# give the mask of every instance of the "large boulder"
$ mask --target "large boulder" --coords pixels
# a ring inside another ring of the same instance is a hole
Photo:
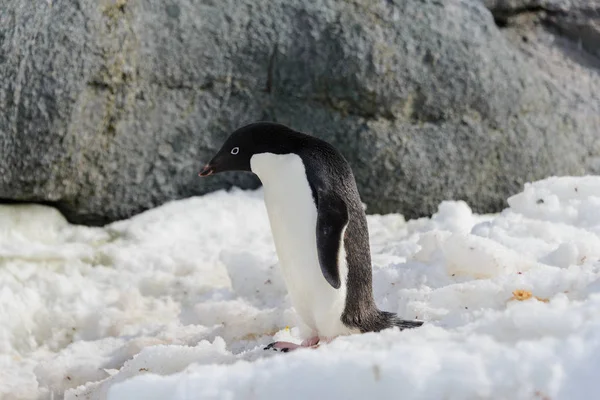
[[[600,173],[600,103],[556,82],[499,31],[490,12],[480,0],[338,0],[101,0],[39,1],[3,0],[0,20],[0,198],[16,201],[38,201],[56,205],[71,221],[98,225],[131,215],[164,202],[229,186],[256,187],[259,182],[249,174],[228,174],[201,180],[196,174],[230,132],[240,125],[257,120],[275,120],[326,139],[338,146],[351,163],[369,212],[401,212],[411,218],[433,212],[442,199],[465,199],[477,212],[498,211],[507,195],[518,191],[523,182],[555,174]]]

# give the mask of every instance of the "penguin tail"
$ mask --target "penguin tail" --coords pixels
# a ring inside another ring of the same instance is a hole
[[[422,326],[425,321],[413,320],[408,320],[402,319],[396,314],[384,311],[380,311],[381,314],[384,320],[388,321],[388,327],[398,327],[400,330],[416,328]]]

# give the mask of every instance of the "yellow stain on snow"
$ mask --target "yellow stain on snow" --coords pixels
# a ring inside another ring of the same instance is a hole
[[[530,291],[522,289],[518,289],[518,290],[513,291],[513,296],[510,300],[524,301],[533,298],[541,302],[548,303],[550,299],[542,298],[541,298],[537,296],[534,297]]]

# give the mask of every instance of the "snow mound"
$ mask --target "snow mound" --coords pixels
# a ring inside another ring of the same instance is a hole
[[[476,216],[464,202],[443,201],[434,216],[406,222],[400,214],[368,216],[374,267],[375,300],[382,309],[427,321],[421,328],[399,332],[395,330],[339,338],[317,349],[281,354],[261,350],[271,340],[301,341],[304,328],[297,320],[280,275],[261,191],[223,191],[175,202],[102,228],[71,226],[52,208],[37,206],[0,206],[0,399],[119,399],[304,398],[507,399],[588,399],[600,389],[600,295],[600,177],[562,177],[527,184],[523,192],[508,199],[509,207],[498,215]]]

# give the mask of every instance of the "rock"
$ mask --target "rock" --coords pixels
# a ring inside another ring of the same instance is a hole
[[[599,0],[481,0],[493,13],[502,12],[511,13],[511,14],[530,11],[532,12],[545,10],[548,11],[575,12],[589,11],[595,9],[597,10],[600,5]]]
[[[573,41],[596,57],[600,57],[600,0],[482,0],[487,7],[491,10],[497,20],[502,26],[511,25],[518,25],[525,21],[529,22],[533,19],[549,28],[553,28],[557,32]],[[526,18],[518,18],[525,13]]]
[[[578,46],[585,50],[594,56],[600,58],[600,2],[595,15],[591,17],[584,13],[577,13],[565,15],[556,15],[548,17],[546,22],[551,26],[555,27],[557,32],[561,35],[566,37],[572,41],[576,42]]]
[[[5,200],[54,203],[73,223],[102,224],[129,216],[172,199],[195,195],[230,186],[257,187],[258,181],[249,174],[231,174],[202,180],[195,175],[234,128],[258,119],[278,121],[329,140],[341,150],[353,166],[368,213],[401,212],[410,218],[433,213],[442,199],[464,199],[478,212],[498,211],[507,196],[520,190],[523,182],[556,174],[600,173],[600,104],[590,95],[560,84],[502,35],[481,0],[438,1],[362,0],[182,0],[178,1],[76,0],[44,3],[4,0],[0,21],[0,195]]]

